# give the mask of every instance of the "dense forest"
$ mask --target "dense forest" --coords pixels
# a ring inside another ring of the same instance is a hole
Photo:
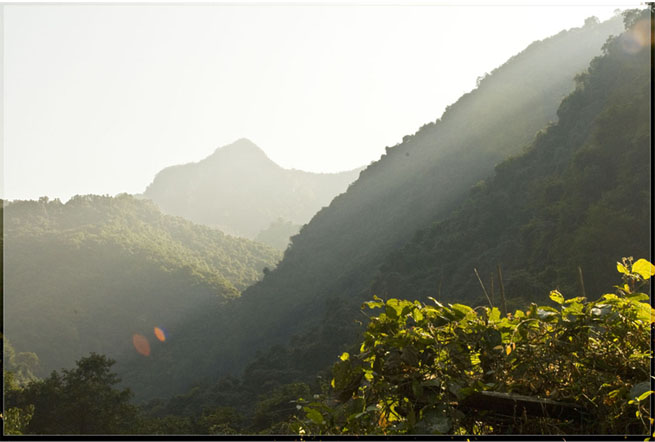
[[[367,168],[345,193],[336,197],[329,206],[319,211],[292,241],[279,265],[259,282],[246,290],[238,303],[231,306],[225,327],[231,334],[220,354],[229,355],[230,365],[221,357],[220,368],[236,373],[249,363],[257,350],[265,351],[275,344],[288,345],[294,337],[306,336],[312,351],[304,358],[314,372],[329,364],[332,356],[357,337],[362,330],[354,324],[359,305],[370,296],[371,283],[389,255],[413,238],[415,231],[447,216],[467,194],[470,187],[493,173],[494,166],[509,155],[519,153],[532,142],[537,132],[556,119],[559,104],[575,87],[574,78],[588,67],[592,58],[599,55],[610,33],[618,34],[623,27],[622,17],[603,23],[588,19],[584,27],[562,32],[546,40],[534,43],[483,79],[477,88],[448,108],[437,122],[426,125]],[[336,316],[339,326],[334,331],[331,322]],[[248,322],[241,318],[255,318]]]
[[[558,121],[541,131],[525,151],[497,165],[493,176],[476,184],[465,201],[447,217],[430,228],[421,230],[403,247],[388,256],[373,286],[373,292],[394,297],[402,293],[413,293],[421,299],[438,295],[439,299],[483,303],[480,285],[473,271],[474,266],[487,288],[499,292],[498,265],[500,265],[507,295],[520,303],[539,299],[553,285],[568,293],[597,292],[612,283],[612,262],[607,260],[628,251],[636,256],[647,256],[650,249],[650,165],[650,122],[647,117],[650,105],[650,62],[648,50],[626,51],[634,37],[629,33],[608,42],[603,48],[604,56],[593,59],[589,69],[576,77],[576,91],[564,99],[558,110]]]
[[[198,163],[164,169],[143,196],[78,196],[63,204],[58,200],[4,202],[4,310],[8,312],[4,325],[5,434],[292,434],[298,437],[364,434],[652,434],[651,333],[655,312],[649,304],[652,276],[650,95],[651,9],[625,11],[604,23],[589,17],[582,26],[534,43],[480,80],[477,87],[448,108],[441,118],[420,128],[364,170],[333,177],[330,187],[300,172],[280,169],[249,141],[240,140]],[[223,234],[216,226],[231,233],[230,224],[244,226],[239,233],[276,247]],[[259,192],[274,175],[281,185]],[[284,200],[292,188],[308,191]],[[304,223],[289,245],[285,239]]]
[[[278,252],[258,243],[228,236],[216,230],[162,214],[153,203],[125,195],[114,197],[76,196],[64,204],[57,200],[19,201],[8,203],[4,208],[4,290],[12,295],[4,298],[4,310],[10,312],[4,323],[5,334],[18,352],[32,352],[39,358],[33,373],[43,376],[55,369],[71,367],[76,359],[91,351],[107,355],[120,361],[119,366],[132,360],[143,363],[133,346],[134,335],[148,337],[152,352],[148,365],[176,358],[181,362],[169,366],[163,372],[183,370],[189,362],[190,351],[202,351],[184,341],[189,333],[202,343],[203,329],[212,330],[194,322],[198,317],[211,318],[244,289],[261,277],[264,268],[274,268],[279,258]],[[164,343],[153,334],[156,326],[171,335]]]
[[[152,200],[166,213],[184,217],[194,222],[215,227],[225,232],[253,239],[259,235],[260,240],[282,250],[286,249],[289,237],[298,232],[299,227],[309,221],[316,212],[345,190],[357,177],[362,169],[338,173],[313,173],[296,170],[283,169],[268,158],[260,148],[247,139],[241,139],[227,146],[218,148],[213,154],[199,162],[174,166],[161,170],[142,195]],[[291,224],[295,228],[280,228],[279,217],[284,224]]]
[[[525,308],[532,300],[542,304],[550,289],[558,289],[569,295],[597,295],[616,282],[612,263],[628,251],[636,256],[648,256],[650,218],[649,163],[635,158],[649,158],[648,86],[648,48],[634,46],[635,35],[630,31],[607,41],[600,56],[593,59],[588,68],[576,75],[576,89],[562,101],[557,111],[558,122],[547,125],[518,153],[495,166],[495,175],[473,186],[469,194],[451,214],[431,227],[420,230],[404,246],[388,256],[358,296],[348,297],[343,294],[351,287],[344,283],[339,287],[338,296],[326,296],[312,306],[287,306],[297,320],[270,325],[265,338],[269,343],[298,322],[297,318],[313,318],[313,326],[297,332],[285,343],[258,353],[246,366],[240,379],[226,378],[211,387],[203,386],[170,400],[160,413],[183,410],[190,415],[210,404],[221,403],[235,407],[254,419],[256,408],[238,408],[241,403],[233,397],[257,385],[260,400],[268,394],[281,398],[300,381],[315,394],[321,392],[321,380],[331,376],[326,369],[337,354],[356,351],[358,336],[363,332],[359,304],[373,296],[419,299],[425,303],[430,295],[442,301],[464,302],[474,307],[487,304],[485,292],[504,313],[512,309]],[[306,268],[312,262],[289,263],[297,238],[279,266],[254,288],[264,290],[266,281],[276,277],[285,266]],[[248,300],[243,298],[231,308],[236,319],[242,307],[252,307],[245,315],[252,318],[258,310]],[[266,422],[269,426],[250,427],[258,431],[289,431],[271,416]],[[329,245],[317,246],[311,260],[327,266],[323,253]],[[624,18],[628,26],[643,26],[640,16],[627,13]],[[545,272],[538,258],[552,249],[549,267]],[[279,413],[291,416],[294,410],[280,399],[278,406]],[[539,236],[545,236],[542,243],[521,243]],[[554,250],[552,242],[558,234],[564,238]],[[250,393],[248,403],[257,403],[258,394]],[[258,315],[257,324],[260,328],[267,317]],[[525,224],[532,227],[533,237],[527,236]],[[333,201],[328,211],[351,192]],[[316,218],[301,231],[300,237],[315,222]],[[531,261],[520,252],[535,254]],[[280,309],[280,297],[271,308]],[[314,282],[315,292],[323,288]],[[507,296],[501,304],[501,293]],[[298,283],[286,280],[287,285]]]

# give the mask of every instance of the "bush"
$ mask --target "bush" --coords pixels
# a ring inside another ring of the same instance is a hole
[[[551,305],[536,305],[502,316],[498,308],[480,307],[474,309],[462,304],[443,305],[431,297],[432,305],[395,299],[385,301],[376,297],[361,307],[384,310],[371,318],[358,355],[343,353],[333,368],[332,390],[312,403],[302,402],[304,416],[290,426],[300,434],[494,434],[498,433],[549,434],[629,434],[649,432],[650,358],[650,327],[655,314],[649,303],[649,295],[641,292],[655,269],[649,261],[626,258],[616,265],[624,280],[614,293],[603,294],[596,302],[580,297],[567,299],[556,290],[550,292]],[[579,418],[555,418],[545,415],[529,417],[512,409],[484,411],[469,400],[484,391],[525,395],[544,403],[566,403],[582,411]]]

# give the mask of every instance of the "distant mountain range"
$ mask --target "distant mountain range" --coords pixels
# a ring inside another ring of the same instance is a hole
[[[260,148],[247,139],[240,139],[232,144],[219,148],[210,156],[199,162],[169,167],[159,172],[143,194],[145,198],[151,199],[166,213],[184,217],[194,222],[217,228],[227,233],[242,236],[253,239],[262,232],[260,239],[276,245],[283,244],[283,250],[289,242],[273,236],[274,232],[294,233],[320,209],[345,190],[358,176],[361,169],[338,173],[313,173],[282,168],[268,158]],[[291,223],[293,228],[279,229],[279,223]]]

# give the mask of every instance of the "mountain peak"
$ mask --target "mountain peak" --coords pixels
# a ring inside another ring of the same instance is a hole
[[[216,149],[213,155],[222,154],[241,154],[260,155],[264,157],[268,158],[264,151],[250,140],[246,138],[241,138],[236,141],[230,144],[220,147]]]

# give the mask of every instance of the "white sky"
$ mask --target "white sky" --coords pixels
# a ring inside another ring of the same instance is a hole
[[[614,10],[640,4],[620,1],[597,6],[482,6],[306,5],[4,5],[4,187],[0,192],[7,199],[37,198],[44,195],[66,199],[75,194],[141,193],[162,167],[201,160],[219,147],[243,137],[251,139],[282,167],[332,173],[366,165],[421,126],[440,117],[445,107],[475,87],[476,77],[494,69],[535,40],[547,37],[564,29],[581,26],[585,18],[594,15],[603,20],[612,16]]]

